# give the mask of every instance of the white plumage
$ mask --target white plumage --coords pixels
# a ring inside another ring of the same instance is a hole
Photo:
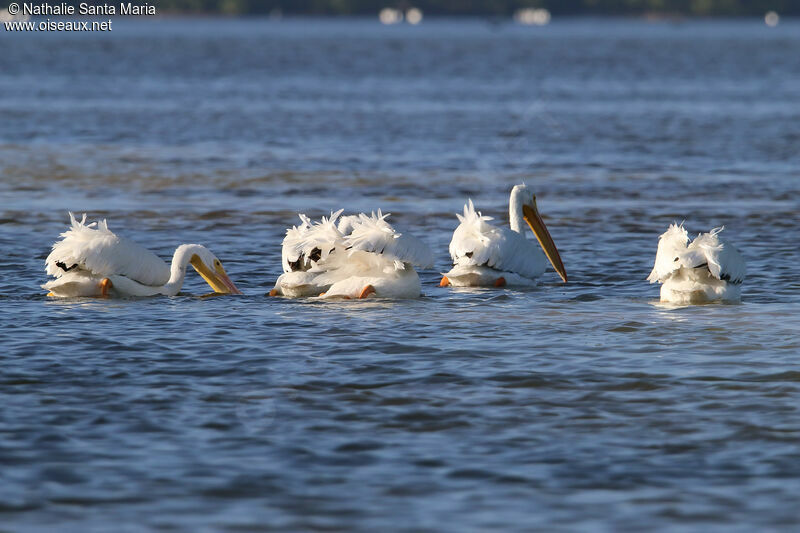
[[[290,272],[300,270],[304,271],[310,269],[319,261],[326,258],[331,251],[342,242],[342,235],[336,226],[336,221],[342,212],[341,210],[331,214],[330,218],[322,217],[320,222],[314,223],[304,214],[299,214],[302,223],[287,230],[282,246],[282,260],[284,272]]]
[[[373,212],[369,216],[363,213],[358,216],[358,220],[350,220],[351,230],[345,237],[346,245],[352,249],[377,254],[389,260],[394,260],[396,268],[402,268],[404,262],[423,268],[432,268],[434,261],[433,254],[429,246],[412,235],[398,232],[385,220],[390,214],[383,214],[379,208],[377,215]]]
[[[294,226],[286,230],[286,234],[282,243],[282,265],[284,273],[292,271],[293,264],[297,263],[301,256],[304,255],[302,247],[300,243],[304,237],[310,230],[312,226],[311,220],[305,214],[298,214],[301,221],[300,226]],[[305,259],[301,262],[305,267]]]
[[[714,228],[710,232],[699,234],[690,244],[688,234],[683,225],[671,224],[665,233],[660,236],[654,266],[647,279],[652,283],[658,282],[662,284],[660,293],[661,301],[680,304],[704,303],[716,301],[738,301],[740,297],[740,287],[746,275],[746,264],[737,249],[719,236],[724,227]]]
[[[322,217],[319,222],[313,222],[304,214],[298,214],[302,224],[288,229],[282,244],[282,264],[284,272],[277,280],[275,286],[270,295],[281,295],[294,298],[316,296],[325,291],[331,284],[316,280],[320,273],[325,271],[324,267],[319,269],[315,268],[319,262],[324,262],[337,247],[341,249],[345,247],[344,236],[336,226],[337,219],[343,211],[331,212],[330,218]]]
[[[500,227],[490,223],[493,219],[476,212],[471,198],[464,207],[463,215],[456,214],[460,223],[454,232],[449,248],[454,267],[444,275],[441,286],[515,286],[533,285],[546,269],[547,259],[543,250],[548,251],[555,268],[566,282],[566,274],[555,246],[538,214],[533,193],[524,185],[517,185],[512,190],[509,202],[509,227]],[[541,245],[525,238],[522,232],[526,221],[530,225]]]
[[[378,297],[393,298],[414,298],[420,296],[421,286],[413,266],[431,267],[433,263],[433,254],[427,245],[411,235],[397,232],[386,220],[389,214],[383,215],[380,210],[376,213],[342,217],[337,228],[336,221],[341,211],[301,229],[299,237],[290,229],[282,247],[291,247],[292,253],[283,251],[282,255],[297,259],[284,264],[285,272],[278,279],[270,294],[294,297],[313,296],[355,298],[362,298],[373,294]]]
[[[69,213],[71,225],[68,230],[60,234],[62,240],[55,243],[46,260],[46,273],[58,279],[74,268],[103,278],[114,274],[128,277],[146,285],[162,285],[168,282],[170,275],[170,268],[163,260],[147,249],[128,239],[118,236],[109,230],[106,220],[86,224],[86,213],[79,223],[71,212]]]
[[[128,239],[118,236],[109,230],[106,220],[87,224],[85,213],[80,222],[70,213],[70,228],[59,236],[63,238],[54,244],[51,252],[45,260],[45,271],[55,279],[41,286],[49,291],[51,296],[65,297],[80,296],[106,296],[110,294],[124,296],[149,296],[159,294],[174,295],[180,291],[185,277],[187,264],[191,264],[217,292],[240,293],[228,277],[220,261],[204,246],[193,244],[184,244],[176,249],[171,266],[147,249]]]
[[[450,255],[455,266],[464,266],[487,267],[496,271],[514,273],[531,283],[545,271],[546,263],[545,255],[536,243],[525,238],[523,234],[508,227],[499,227],[489,223],[492,218],[475,211],[471,198],[464,207],[464,216],[457,214],[460,224],[454,232],[449,248]]]

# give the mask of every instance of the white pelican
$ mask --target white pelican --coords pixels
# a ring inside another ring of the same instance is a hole
[[[63,297],[134,296],[175,295],[181,290],[186,273],[187,265],[191,264],[215,292],[241,294],[226,273],[220,261],[210,250],[199,244],[184,244],[178,247],[174,253],[171,266],[150,251],[135,243],[110,231],[105,220],[86,224],[85,213],[79,223],[70,212],[71,227],[61,235],[62,239],[54,244],[51,252],[46,259],[46,273],[56,278],[41,286],[49,291],[49,296]]]
[[[342,217],[337,228],[336,222],[341,210],[313,225],[301,214],[301,226],[288,229],[282,250],[284,273],[278,279],[274,289],[269,292],[271,296],[281,295],[293,297],[318,296],[325,298],[365,298],[371,296],[386,298],[418,298],[421,294],[421,283],[413,266],[428,268],[433,266],[433,254],[427,245],[411,235],[399,233],[385,220],[390,214],[376,213]]]
[[[449,250],[454,265],[451,270],[443,275],[440,286],[530,286],[536,283],[535,279],[544,273],[546,266],[545,254],[563,281],[567,283],[567,275],[557,249],[538,211],[535,195],[523,184],[513,187],[509,201],[509,216],[510,228],[496,226],[487,222],[493,219],[475,211],[471,200],[465,205],[463,215],[456,214],[461,224],[454,231]],[[540,243],[541,249],[523,235],[523,222],[527,223]]]
[[[718,237],[724,227],[713,228],[709,233],[699,234],[690,244],[688,234],[683,225],[671,224],[665,233],[660,236],[654,267],[647,279],[650,283],[661,282],[660,302],[682,304],[705,303],[715,301],[738,301],[740,297],[740,287],[746,273],[746,263],[736,248]]]

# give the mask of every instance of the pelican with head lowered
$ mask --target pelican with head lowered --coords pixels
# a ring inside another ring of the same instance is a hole
[[[316,296],[326,299],[340,298],[347,299],[372,297],[397,299],[418,298],[421,294],[421,285],[415,266],[429,269],[433,264],[433,255],[427,244],[407,233],[400,233],[385,220],[389,215],[381,212],[340,217],[342,210],[313,223],[304,215],[300,215],[302,224],[289,229],[283,242],[282,254],[284,271],[269,294],[273,296],[301,297]]]
[[[740,300],[741,286],[746,274],[746,264],[738,250],[719,236],[724,227],[713,228],[710,232],[699,234],[690,244],[688,234],[684,227],[673,223],[660,237],[654,266],[647,279],[652,283],[661,282],[660,302],[680,304],[694,304],[718,301],[736,302]]]
[[[54,244],[51,252],[45,260],[47,274],[56,278],[41,286],[49,291],[49,296],[60,297],[90,297],[176,295],[182,288],[188,264],[192,266],[216,293],[231,294],[242,294],[228,276],[219,259],[206,247],[196,244],[183,244],[175,250],[171,266],[143,247],[110,231],[105,220],[86,224],[86,214],[80,222],[70,213],[71,227],[61,235],[62,239]]]
[[[536,279],[544,273],[548,259],[563,281],[567,282],[567,274],[557,249],[538,211],[535,195],[526,185],[522,184],[512,188],[509,201],[509,227],[499,227],[490,223],[491,217],[482,216],[480,212],[476,212],[471,200],[465,205],[463,215],[456,215],[461,223],[454,232],[449,248],[454,267],[444,275],[439,286],[497,286],[528,286],[536,284]],[[524,224],[529,226],[538,240],[541,249],[523,235]]]

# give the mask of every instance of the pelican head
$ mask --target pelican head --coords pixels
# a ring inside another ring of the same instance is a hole
[[[198,273],[209,285],[215,292],[225,294],[242,294],[227,274],[221,262],[212,252],[202,245],[193,245],[191,251],[192,254],[189,262]]]
[[[520,184],[513,187],[511,194],[510,206],[522,206],[522,216],[533,232],[550,262],[563,281],[567,283],[567,274],[559,253],[553,240],[538,210],[535,194],[524,184]]]

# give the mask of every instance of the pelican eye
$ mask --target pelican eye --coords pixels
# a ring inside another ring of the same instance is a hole
[[[679,257],[675,257],[674,260],[674,262],[677,262],[679,259]]]

